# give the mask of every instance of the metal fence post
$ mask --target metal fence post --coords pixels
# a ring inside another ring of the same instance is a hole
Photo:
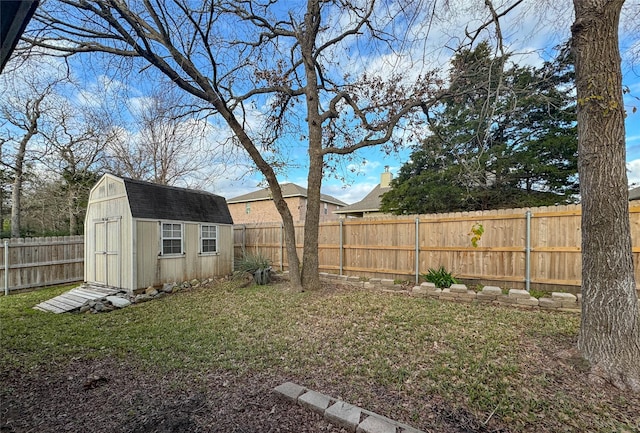
[[[339,275],[343,275],[343,221],[341,218],[339,221]]]
[[[525,215],[526,217],[526,234],[525,257],[525,289],[530,292],[531,275],[530,277],[531,267],[531,217],[532,215],[530,210],[527,210]]]
[[[280,271],[283,272],[284,268],[283,262],[284,260],[284,250],[283,252],[284,244],[284,226],[282,222],[281,221],[280,228],[281,228],[280,233]]]
[[[9,242],[8,240],[4,240],[4,282],[5,296],[8,296],[9,292]]]
[[[419,229],[420,221],[418,217],[415,220],[415,284],[417,285],[419,282],[419,269],[420,259],[419,254],[420,256],[419,233]]]

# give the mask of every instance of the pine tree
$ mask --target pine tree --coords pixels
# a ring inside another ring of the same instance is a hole
[[[567,55],[561,55],[555,61],[546,63],[540,68],[513,66],[506,68],[510,56],[499,57],[493,56],[487,44],[483,43],[472,50],[465,50],[453,58],[448,96],[442,100],[439,110],[429,120],[431,133],[413,153],[392,183],[393,189],[383,196],[382,204],[384,211],[398,213],[428,213],[547,205],[574,202],[577,192],[577,146],[575,105],[572,101],[573,70]]]

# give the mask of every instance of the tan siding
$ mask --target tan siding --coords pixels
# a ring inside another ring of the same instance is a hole
[[[117,286],[128,289],[133,287],[132,274],[132,248],[130,240],[132,239],[132,220],[128,205],[123,182],[116,178],[106,176],[92,189],[88,203],[85,221],[85,281],[95,282]],[[96,254],[96,251],[110,251],[110,255]]]
[[[218,226],[218,246],[220,253],[216,255],[200,254],[200,223],[184,223],[184,242],[185,254],[181,256],[168,256],[162,257],[158,255],[160,247],[159,243],[160,229],[159,221],[137,221],[138,231],[138,290],[151,286],[159,286],[168,282],[180,282],[193,279],[202,279],[211,277],[228,275],[232,272],[233,260],[232,235],[233,227],[224,225]]]
[[[136,238],[136,245],[137,259],[136,263],[137,271],[137,278],[136,289],[145,288],[149,286],[155,285],[160,273],[158,260],[160,248],[159,243],[159,222],[153,221],[137,220],[136,225],[137,229]]]

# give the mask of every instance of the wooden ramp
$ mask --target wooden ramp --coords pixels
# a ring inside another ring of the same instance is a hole
[[[41,311],[52,312],[57,314],[66,312],[70,312],[78,309],[88,301],[100,299],[121,292],[121,289],[105,286],[91,285],[85,284],[37,305],[33,308]]]

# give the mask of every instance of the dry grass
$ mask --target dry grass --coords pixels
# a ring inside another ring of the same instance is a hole
[[[187,371],[195,376],[212,371],[230,371],[238,375],[270,375],[289,378],[306,386],[427,430],[432,427],[434,414],[446,412],[469,431],[508,431],[523,432],[566,431],[584,432],[640,431],[640,397],[625,395],[612,388],[594,389],[587,380],[585,366],[572,353],[580,321],[576,314],[525,311],[481,305],[457,304],[376,292],[327,287],[323,292],[291,293],[285,284],[237,289],[232,283],[211,289],[185,292],[104,315],[51,315],[31,310],[33,305],[63,290],[51,289],[0,299],[2,330],[1,369],[25,369],[50,368],[52,364],[64,367],[74,360],[114,358],[131,362],[151,372]]]

